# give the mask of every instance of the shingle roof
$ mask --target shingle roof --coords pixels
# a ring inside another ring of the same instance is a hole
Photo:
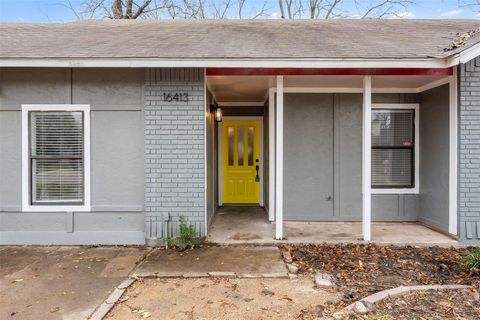
[[[450,51],[445,51],[452,43],[457,34],[467,32],[480,26],[480,21],[476,20],[202,20],[161,20],[149,21],[103,20],[60,23],[38,24],[8,23],[0,24],[0,58],[217,58],[373,58],[445,58],[480,42],[480,35],[473,36],[463,47]]]

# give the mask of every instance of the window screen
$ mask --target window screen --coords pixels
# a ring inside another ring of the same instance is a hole
[[[414,110],[376,109],[372,111],[372,178],[371,180],[373,188],[414,188]]]
[[[83,111],[68,112],[32,111],[29,113],[30,129],[30,151],[31,203],[36,205],[49,204],[84,204],[84,136]]]

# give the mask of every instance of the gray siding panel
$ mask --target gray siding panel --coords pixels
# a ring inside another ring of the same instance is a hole
[[[295,94],[285,94],[284,111],[284,215],[286,220],[331,220],[333,216],[333,200],[327,200],[328,195],[333,197],[333,94]]]
[[[57,68],[0,68],[0,84],[1,88],[0,101],[0,110],[9,110],[7,109],[21,110],[21,104],[58,103],[67,103],[70,99],[70,76],[69,69]]]
[[[116,110],[121,109],[127,109],[141,110],[143,98],[142,91],[144,76],[144,70],[132,68],[130,69],[113,69],[91,68],[84,68],[80,69],[72,69],[72,76],[75,81],[72,90],[72,100],[76,103],[84,103],[91,104],[93,110],[98,109],[112,109]]]
[[[106,207],[114,205],[118,207],[133,208],[143,211],[144,196],[143,191],[143,171],[144,160],[143,153],[143,120],[141,112],[133,111],[101,112],[92,111],[91,116],[91,172],[92,188],[91,192],[93,209]]]
[[[21,113],[17,111],[0,111],[0,210],[18,210],[21,206],[21,197],[22,193],[21,180],[22,173],[21,168],[22,159],[21,154],[22,145],[21,134]]]
[[[142,95],[144,69],[83,69],[45,68],[0,68],[0,243],[71,244],[141,244],[145,243],[143,204],[144,199],[143,176],[143,140]],[[21,104],[91,104],[91,178],[92,212],[68,214],[63,212],[21,212]]]
[[[336,219],[341,220],[360,220],[362,215],[362,167],[361,163],[362,145],[362,94],[335,94],[334,117],[334,173],[335,178],[334,185],[334,214]]]
[[[449,216],[449,85],[443,86],[429,90],[421,94],[420,113],[420,208],[419,220],[427,224],[448,232]]]
[[[177,234],[179,215],[184,216],[187,222],[193,225],[201,235],[205,235],[205,115],[204,70],[195,68],[175,69],[147,69],[145,76],[144,117],[145,129],[144,133],[145,153],[145,209],[147,228],[147,237],[152,244]],[[188,102],[169,102],[163,101],[163,93],[177,93],[175,92],[188,93]],[[164,224],[163,219],[169,215],[168,227]]]
[[[459,101],[459,141],[458,145],[459,151],[459,176],[458,187],[459,194],[458,198],[459,226],[459,232],[461,240],[468,243],[480,243],[480,56],[460,66]]]

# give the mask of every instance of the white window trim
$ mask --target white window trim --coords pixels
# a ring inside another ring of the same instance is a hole
[[[419,144],[420,140],[419,119],[420,119],[419,108],[419,104],[372,104],[372,109],[415,109],[415,117],[414,121],[415,131],[414,147],[415,159],[414,176],[415,174],[414,188],[372,188],[372,194],[419,194],[419,187],[420,181],[419,177],[420,171],[420,148]]]
[[[31,212],[70,212],[91,211],[91,203],[90,158],[90,105],[70,104],[23,104],[22,107],[22,211]],[[84,205],[31,205],[29,192],[30,188],[29,165],[29,121],[28,116],[30,111],[82,111],[84,114]]]

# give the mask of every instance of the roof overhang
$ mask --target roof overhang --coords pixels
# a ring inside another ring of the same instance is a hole
[[[91,67],[95,67],[144,68],[164,68],[180,67],[223,68],[447,68],[459,63],[456,59],[453,63],[449,60],[432,58],[426,59],[276,59],[272,58],[256,59],[201,59],[203,58],[191,59],[141,58],[0,58],[0,67],[66,67],[70,68]]]
[[[124,58],[120,57],[98,58],[94,57],[78,58],[0,58],[0,67],[59,67],[78,68],[82,67],[151,68],[188,67],[211,68],[448,68],[471,60],[480,55],[480,42],[462,51],[447,58],[420,58],[416,59],[396,58],[301,58],[224,58],[220,59],[210,58],[186,58],[182,59],[176,58]]]

